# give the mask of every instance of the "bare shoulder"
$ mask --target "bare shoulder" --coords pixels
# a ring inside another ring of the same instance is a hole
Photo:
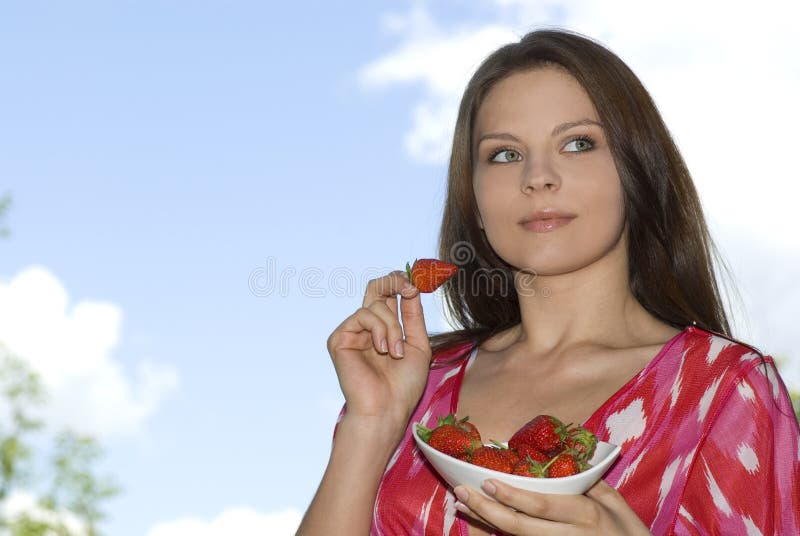
[[[643,367],[656,356],[660,354],[666,347],[673,340],[684,331],[662,322],[658,322],[657,324],[653,324],[651,328],[638,333],[634,340],[630,341],[628,345],[611,354],[611,355],[618,354],[627,355],[632,360],[631,365],[634,370]]]
[[[685,330],[655,319],[637,333],[631,346],[635,348],[650,349],[653,347],[661,347],[668,343]]]

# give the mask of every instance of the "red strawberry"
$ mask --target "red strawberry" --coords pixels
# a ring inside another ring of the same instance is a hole
[[[433,430],[421,425],[417,426],[418,435],[432,447],[446,454],[462,459],[474,449],[478,448],[482,445],[479,434],[474,426],[466,424],[467,417],[457,422],[454,414],[450,414],[445,417],[438,419],[438,426]]]
[[[478,440],[480,443],[481,439],[480,433],[477,428],[473,423],[467,422],[468,416],[459,421],[459,425],[460,424],[468,429],[471,436]]]
[[[525,444],[520,444],[516,449],[520,459],[526,459],[524,458],[529,457],[534,461],[541,463],[545,463],[549,461],[550,458],[544,453],[539,450],[535,447],[531,445]]]
[[[482,446],[472,452],[470,456],[470,463],[493,470],[505,473],[511,473],[514,465],[506,452],[512,452],[505,449],[500,449],[492,447]]]
[[[505,455],[510,462],[512,466],[516,464],[519,461],[520,457],[516,450],[508,448],[507,446],[494,440],[489,441],[504,455]]]
[[[435,259],[416,259],[412,267],[408,262],[406,265],[406,271],[410,281],[416,287],[423,293],[431,293],[448,280],[457,272],[458,268],[456,265]]]
[[[552,478],[570,476],[579,473],[581,469],[577,460],[568,452],[564,452],[555,458],[548,464],[547,471],[548,476]]]
[[[597,442],[596,436],[590,431],[580,426],[576,426],[568,431],[568,435],[564,442],[566,448],[570,450],[579,462],[585,462],[589,460],[594,453]]]
[[[500,449],[500,452],[508,459],[512,466],[516,464],[520,458],[516,451],[506,448],[504,449]]]
[[[541,478],[547,476],[546,471],[545,464],[535,460],[528,456],[524,458],[521,458],[515,465],[512,470],[512,474],[523,476]],[[547,461],[546,457],[544,461]]]
[[[548,454],[559,449],[566,435],[567,428],[561,421],[554,417],[549,415],[539,415],[527,423],[511,437],[508,443],[510,448],[517,448],[524,443],[535,447],[541,451]]]

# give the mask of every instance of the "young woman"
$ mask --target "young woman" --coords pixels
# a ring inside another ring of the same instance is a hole
[[[336,429],[329,466],[297,534],[473,535],[480,534],[800,534],[800,432],[785,388],[770,357],[732,338],[714,272],[712,243],[690,175],[650,96],[630,69],[608,49],[578,34],[542,29],[496,51],[477,70],[466,89],[459,110],[449,170],[449,185],[440,238],[440,257],[460,265],[459,274],[444,287],[447,308],[461,330],[428,337],[418,291],[399,270],[368,283],[362,306],[329,336],[328,346],[346,401]],[[492,500],[462,485],[450,490],[415,447],[410,423],[435,425],[437,417],[450,413],[469,417],[485,437],[504,441],[536,414],[550,414],[591,429],[602,440],[621,445],[623,453],[602,480],[582,496],[534,494],[489,479],[483,487]]]

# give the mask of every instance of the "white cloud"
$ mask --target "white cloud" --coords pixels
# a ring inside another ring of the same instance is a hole
[[[264,535],[277,536],[287,536],[294,535],[302,518],[301,513],[290,508],[284,511],[264,514],[249,508],[239,507],[233,507],[225,510],[215,518],[209,521],[194,517],[188,517],[155,525],[147,531],[147,536],[260,536]]]
[[[8,281],[0,281],[0,340],[12,354],[26,361],[41,377],[50,397],[44,416],[48,423],[56,427],[67,426],[100,437],[141,433],[145,420],[153,414],[165,396],[178,386],[178,374],[171,366],[144,361],[139,361],[134,378],[127,378],[112,354],[119,340],[122,311],[113,303],[84,300],[71,304],[65,287],[50,271],[40,266],[31,266],[22,270]]]
[[[395,14],[388,17],[389,23],[384,23],[393,30],[406,35],[406,41],[395,51],[365,66],[359,74],[359,80],[365,89],[381,88],[400,83],[422,83],[427,95],[413,108],[412,129],[406,136],[404,141],[406,150],[417,161],[434,164],[444,162],[449,154],[451,139],[461,93],[472,73],[485,56],[500,45],[519,39],[519,35],[502,26],[488,26],[480,28],[464,28],[451,34],[443,33],[423,8],[417,5],[407,17]]]
[[[736,335],[770,353],[789,355],[793,359],[783,367],[788,384],[800,385],[800,339],[789,322],[796,316],[797,278],[800,273],[800,233],[796,232],[795,204],[800,194],[800,173],[793,159],[794,126],[800,123],[800,108],[794,104],[800,91],[800,62],[796,61],[794,37],[800,4],[792,0],[767,0],[756,7],[719,1],[693,3],[687,0],[658,4],[626,0],[611,3],[598,0],[543,1],[537,0],[484,0],[484,5],[495,13],[478,24],[453,19],[444,24],[430,14],[429,4],[418,3],[405,15],[387,15],[383,27],[399,36],[397,46],[361,69],[360,78],[366,88],[387,88],[397,84],[417,83],[423,91],[410,112],[411,127],[404,144],[411,159],[440,166],[446,163],[460,95],[475,67],[493,50],[540,26],[569,28],[604,43],[630,66],[652,94],[691,171],[715,236],[729,260],[743,296],[744,310],[735,309]]]

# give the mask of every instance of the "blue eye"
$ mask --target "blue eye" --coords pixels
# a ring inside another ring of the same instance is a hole
[[[518,150],[512,149],[504,148],[496,151],[491,154],[490,158],[490,162],[505,163],[513,162],[521,160],[522,156]]]
[[[595,143],[593,139],[587,136],[579,136],[571,140],[565,145],[565,149],[571,145],[575,145],[575,150],[568,150],[568,152],[584,152],[590,150],[594,148]]]

